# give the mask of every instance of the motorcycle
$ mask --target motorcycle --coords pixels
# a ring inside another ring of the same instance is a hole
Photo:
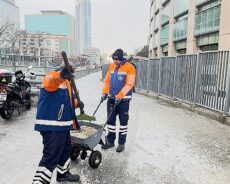
[[[33,68],[30,65],[24,74],[21,70],[16,71],[14,77],[15,75],[15,81],[12,83],[9,78],[7,82],[6,80],[6,83],[0,81],[0,114],[3,119],[9,120],[12,116],[14,114],[14,110],[17,109],[19,116],[20,114],[20,108],[25,107],[26,109],[30,109],[31,105],[31,86],[28,81],[25,80],[25,78],[29,73],[30,78],[35,77],[34,73],[29,71]],[[12,81],[12,76],[11,79]]]

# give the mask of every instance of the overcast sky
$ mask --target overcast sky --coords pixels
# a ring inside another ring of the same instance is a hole
[[[129,53],[133,53],[134,49],[144,46],[147,42],[147,38],[149,30],[149,14],[150,0],[91,0],[92,4],[92,45],[101,49],[101,53],[111,54],[114,50],[118,48],[122,48]],[[24,29],[24,14],[30,14],[39,13],[40,10],[62,10],[67,12],[75,16],[75,0],[16,0],[16,5],[20,7],[20,14],[21,22]]]

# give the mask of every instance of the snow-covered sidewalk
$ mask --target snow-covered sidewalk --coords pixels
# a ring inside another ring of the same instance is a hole
[[[88,160],[73,162],[71,168],[72,172],[80,174],[82,184],[188,184],[230,184],[230,127],[204,117],[179,109],[170,106],[160,101],[143,96],[135,94],[130,107],[130,115],[127,147],[123,153],[116,153],[115,148],[107,151],[101,150],[99,145],[97,149],[101,151],[103,156],[102,162],[98,169],[93,169],[89,167]],[[15,115],[11,121],[7,122],[0,119],[0,184],[31,184],[37,165],[41,157],[42,149],[42,141],[40,135],[32,129],[35,121],[36,107],[29,111],[23,112],[21,116]],[[77,80],[77,86],[79,89],[82,100],[85,104],[85,110],[87,114],[92,114],[100,100],[102,84],[100,80],[101,76],[99,72]],[[103,103],[97,114],[97,121],[100,125],[106,121],[106,103]],[[56,183],[54,179],[52,183]]]

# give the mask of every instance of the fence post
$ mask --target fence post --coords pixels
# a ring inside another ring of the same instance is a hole
[[[49,72],[48,71],[48,62],[49,62],[47,58],[46,57],[45,64],[45,73]]]
[[[197,58],[196,73],[195,82],[194,95],[194,99],[193,104],[195,107],[197,100],[197,94],[199,82],[200,67],[200,53],[197,54]]]
[[[13,55],[13,59],[12,63],[14,71],[15,73],[16,71],[16,63],[15,52]]]
[[[176,82],[177,68],[177,61],[178,57],[176,57],[175,62],[174,75],[173,89],[173,100],[175,100],[175,96],[176,86]]]
[[[147,80],[146,84],[147,82],[146,89],[148,92],[150,88],[150,86],[149,81],[150,83],[150,76],[149,78],[150,72],[149,64],[150,60],[148,58],[147,65],[147,79],[145,80]]]
[[[230,101],[230,93],[229,95],[230,89],[230,53],[228,50],[228,63],[227,61],[228,65],[227,71],[226,84],[226,93],[225,100],[224,111],[224,115],[227,115],[228,111],[229,113]]]
[[[160,58],[159,65],[159,72],[158,85],[158,94],[160,94],[161,80],[161,69],[162,65],[161,67],[162,63],[162,58]]]

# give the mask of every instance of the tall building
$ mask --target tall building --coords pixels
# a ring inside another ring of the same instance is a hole
[[[48,34],[60,36],[65,36],[69,37],[70,41],[70,43],[66,42],[62,44],[68,45],[69,43],[70,47],[65,47],[70,49],[65,51],[68,52],[70,57],[76,56],[76,30],[75,21],[74,17],[62,11],[41,11],[41,14],[27,15],[25,17],[25,28],[26,32],[36,34]]]
[[[150,21],[149,44],[149,58],[155,58],[163,56],[175,56],[179,54],[193,54],[202,51],[225,50],[230,50],[230,21],[227,20],[230,15],[229,9],[230,5],[230,0],[150,0],[151,4],[150,13]]]
[[[7,21],[9,21],[9,23],[14,24],[15,27],[19,28],[20,26],[20,22],[19,9],[20,8],[15,5],[15,0],[0,0],[0,25]]]
[[[82,54],[86,48],[91,47],[91,1],[89,0],[76,0],[76,27],[77,45],[77,49],[78,53]]]

